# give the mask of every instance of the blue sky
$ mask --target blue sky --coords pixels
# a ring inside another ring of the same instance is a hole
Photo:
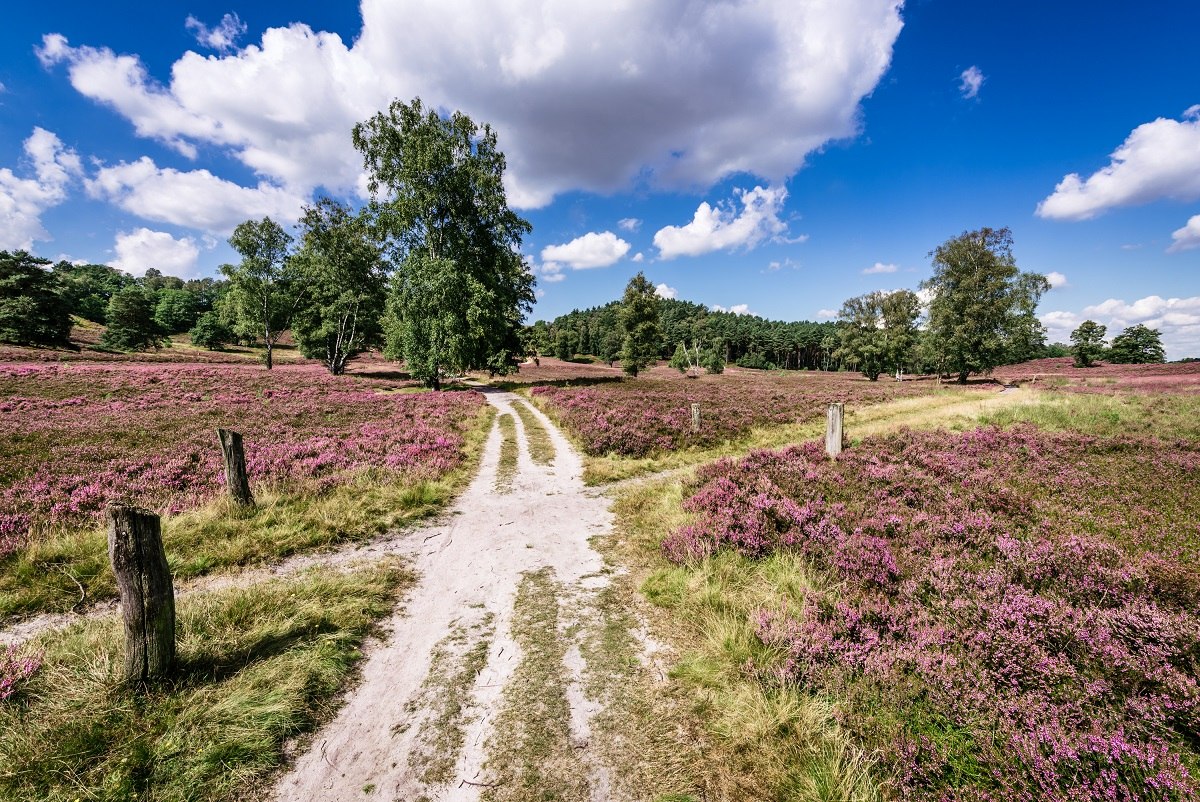
[[[362,202],[361,162],[349,143],[349,128],[395,98],[423,100],[495,124],[509,161],[509,198],[534,225],[524,249],[539,279],[538,318],[614,299],[639,269],[668,295],[779,319],[823,319],[850,296],[876,289],[913,288],[930,273],[928,252],[950,236],[983,226],[1013,228],[1018,265],[1053,276],[1039,312],[1056,340],[1088,316],[1116,331],[1139,321],[1162,329],[1170,358],[1200,354],[1200,61],[1194,53],[1200,3],[1012,2],[996,5],[932,0],[764,0],[755,4],[661,0],[624,4],[541,3],[530,0],[365,0],[361,3],[22,4],[6,11],[0,49],[0,248],[26,247],[45,257],[111,263],[138,275],[149,267],[185,276],[209,275],[234,256],[224,241],[238,221],[267,214],[290,223],[316,192]]]

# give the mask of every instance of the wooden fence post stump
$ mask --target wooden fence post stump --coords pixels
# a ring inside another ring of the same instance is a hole
[[[699,433],[700,429],[701,421],[700,403],[693,403],[690,405],[691,415],[691,433]]]
[[[834,403],[829,405],[827,413],[826,450],[830,458],[835,458],[843,451],[844,441],[843,427],[844,409],[844,403]]]
[[[231,496],[237,504],[244,506],[253,506],[254,501],[250,491],[241,434],[231,430],[219,429],[217,431],[223,455],[227,485]]]
[[[174,593],[170,571],[162,542],[159,516],[146,510],[128,506],[111,506],[106,510],[109,555],[120,596],[125,633],[125,676],[129,683],[142,686],[170,675],[174,668],[176,654]]]

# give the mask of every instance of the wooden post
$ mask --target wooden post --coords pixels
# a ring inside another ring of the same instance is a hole
[[[699,433],[701,421],[700,403],[691,403],[691,429],[692,433]]]
[[[826,450],[830,458],[835,458],[841,453],[844,444],[843,431],[844,403],[833,403],[828,406],[827,417]]]
[[[249,486],[242,440],[242,436],[236,432],[224,429],[217,430],[223,454],[227,484],[230,494],[236,503],[243,506],[252,506],[254,502]]]
[[[162,542],[159,516],[146,510],[128,506],[111,506],[106,510],[109,555],[120,596],[125,633],[125,677],[130,684],[143,685],[168,676],[174,669],[176,652],[174,595],[171,575]]]

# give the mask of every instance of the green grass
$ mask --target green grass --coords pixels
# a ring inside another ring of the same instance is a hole
[[[505,413],[498,417],[498,423],[501,436],[501,444],[495,485],[497,492],[508,493],[512,488],[512,482],[518,470],[518,446],[515,420],[511,414]]]
[[[317,569],[289,579],[179,599],[177,607],[179,671],[174,680],[139,695],[122,689],[123,635],[116,617],[92,620],[41,637],[34,647],[45,650],[45,664],[18,695],[0,706],[0,799],[68,801],[85,799],[161,801],[174,800],[225,800],[260,785],[282,761],[284,740],[308,731],[330,716],[361,655],[359,648],[376,621],[390,612],[400,591],[414,579],[397,562],[387,561],[349,573]]]
[[[1066,392],[1038,392],[1033,403],[999,409],[984,415],[982,423],[1007,426],[1017,423],[1032,423],[1044,429],[1055,431],[1077,431],[1100,436],[1156,436],[1163,439],[1200,439],[1200,395],[1113,395]]]
[[[525,431],[525,435],[531,458],[537,465],[548,465],[553,462],[555,455],[555,448],[548,431],[529,406],[520,400],[511,405],[521,419]]]
[[[641,593],[659,610],[656,630],[663,631],[678,655],[669,672],[690,714],[700,723],[703,763],[691,770],[703,785],[692,796],[745,800],[876,800],[881,796],[867,760],[835,722],[829,701],[771,679],[783,656],[757,639],[751,622],[757,610],[797,604],[806,588],[828,588],[828,578],[811,570],[799,555],[782,553],[757,561],[726,552],[692,566],[675,566],[661,557],[658,547],[664,534],[688,520],[680,505],[687,491],[686,480],[676,476],[626,491],[616,504],[620,541],[616,547],[622,563],[638,567],[632,575],[641,581]],[[667,772],[671,756],[659,756],[652,759]],[[691,790],[679,786],[669,793],[679,794]]]
[[[420,774],[420,780],[428,786],[448,784],[453,778],[453,772],[464,743],[467,712],[476,680],[487,663],[490,645],[495,629],[493,616],[487,613],[482,620],[471,626],[460,624],[433,650],[429,673],[419,698],[411,703],[414,711],[422,704],[432,710],[434,714],[423,723],[419,735],[419,745],[409,759],[409,766]]]
[[[520,649],[522,657],[505,690],[503,707],[496,721],[495,732],[489,745],[487,767],[492,779],[482,795],[489,802],[527,802],[531,800],[585,801],[590,799],[586,769],[570,742],[570,711],[566,696],[565,643],[559,631],[559,591],[551,568],[525,574],[519,587],[515,603],[511,632]]]

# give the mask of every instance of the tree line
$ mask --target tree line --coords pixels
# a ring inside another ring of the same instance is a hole
[[[951,238],[930,252],[934,274],[920,285],[920,293],[910,290],[876,291],[845,300],[835,322],[783,322],[713,310],[697,303],[656,297],[653,285],[640,273],[628,284],[623,299],[526,326],[523,337],[529,355],[552,354],[563,360],[599,358],[611,365],[618,360],[632,376],[658,359],[668,359],[677,370],[720,372],[728,362],[747,368],[786,369],[857,370],[874,382],[882,374],[931,373],[955,377],[963,383],[971,373],[987,373],[996,367],[1045,357],[1075,355],[1077,364],[1086,365],[1101,357],[1113,362],[1160,362],[1165,359],[1158,331],[1138,325],[1129,328],[1104,348],[1104,327],[1088,320],[1072,336],[1072,346],[1046,342],[1046,329],[1036,316],[1038,302],[1051,285],[1043,275],[1018,270],[1012,250],[1011,230],[984,228]]]
[[[771,369],[837,369],[843,365],[834,355],[837,327],[834,322],[789,322],[770,320],[754,315],[712,310],[702,304],[654,296],[654,287],[640,274],[630,284],[636,298],[655,309],[656,327],[643,346],[657,359],[671,359],[680,348],[720,357],[721,364],[730,363],[745,367]],[[561,359],[596,358],[611,364],[621,359],[626,333],[621,321],[621,312],[630,302],[629,289],[626,298],[583,310],[575,310],[548,321],[540,320],[525,328],[523,336],[528,355],[552,355]]]

